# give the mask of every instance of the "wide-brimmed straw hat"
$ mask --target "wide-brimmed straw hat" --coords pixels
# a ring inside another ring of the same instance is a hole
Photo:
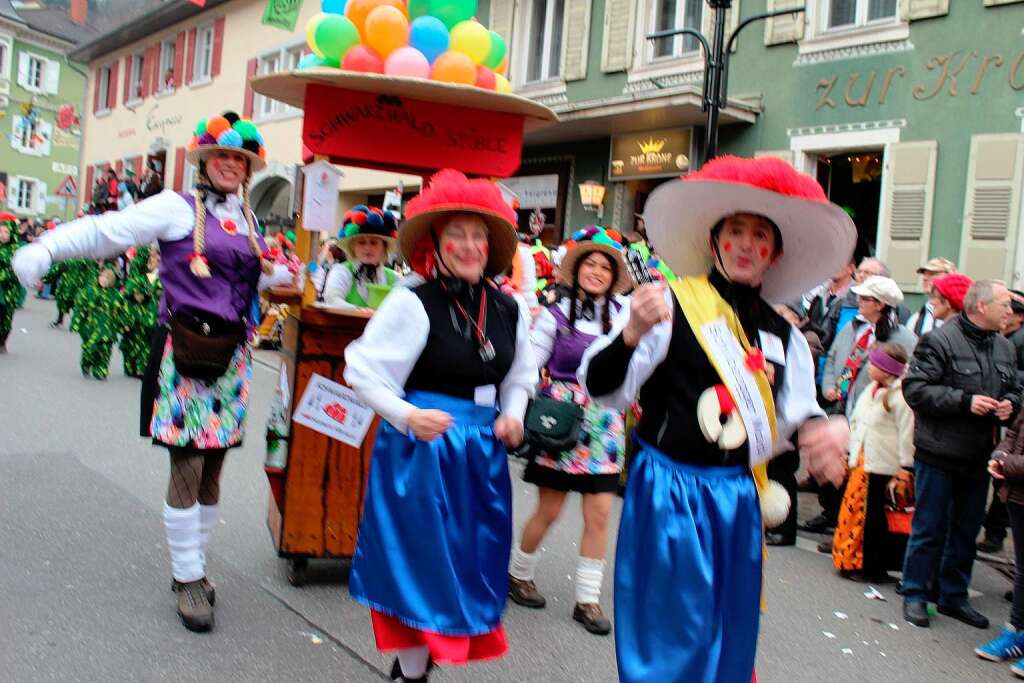
[[[565,282],[573,283],[578,262],[594,252],[603,253],[613,260],[617,268],[617,279],[612,284],[611,293],[618,294],[626,291],[634,285],[622,255],[624,247],[621,234],[614,230],[609,230],[600,226],[589,226],[574,233],[567,245],[567,251],[558,268]]]
[[[764,275],[761,292],[764,299],[773,303],[783,302],[800,296],[833,275],[840,267],[849,262],[857,239],[856,227],[846,211],[829,201],[816,179],[797,171],[785,161],[770,157],[748,159],[726,156],[708,162],[704,167],[680,180],[666,183],[655,189],[648,198],[643,215],[648,235],[658,253],[677,275],[686,276],[707,274],[713,266],[710,238],[711,230],[724,218],[738,214],[751,214],[765,217],[777,227],[782,237],[783,253]]]
[[[405,218],[399,230],[399,247],[404,259],[415,267],[414,258],[421,241],[428,236],[435,225],[452,215],[467,213],[480,216],[488,227],[489,254],[483,275],[490,277],[503,273],[510,267],[518,242],[516,235],[516,214],[495,183],[484,179],[469,179],[461,172],[451,169],[443,169],[434,175],[424,189],[407,204]]]
[[[218,116],[203,119],[198,122],[193,137],[188,146],[186,157],[189,162],[196,166],[212,152],[221,150],[239,153],[247,157],[250,163],[250,172],[254,173],[266,168],[266,155],[263,136],[252,121],[239,117],[234,111],[228,111]]]
[[[356,237],[368,236],[380,238],[386,243],[388,252],[392,253],[396,250],[397,242],[397,223],[393,215],[376,207],[369,207],[361,204],[355,206],[345,213],[342,222],[342,227],[338,234],[337,243],[351,260],[355,257],[350,245]]]

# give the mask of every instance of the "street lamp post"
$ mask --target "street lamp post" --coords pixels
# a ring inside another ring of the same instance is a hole
[[[727,105],[729,57],[739,33],[750,24],[771,18],[804,12],[804,8],[784,9],[755,15],[742,20],[726,41],[725,34],[726,12],[731,8],[732,0],[706,0],[715,13],[713,34],[711,44],[701,32],[688,28],[663,30],[646,35],[648,40],[654,40],[682,35],[692,36],[701,44],[705,57],[705,67],[702,98],[702,109],[706,114],[705,140],[703,162],[716,157],[718,153],[718,127],[720,110]]]

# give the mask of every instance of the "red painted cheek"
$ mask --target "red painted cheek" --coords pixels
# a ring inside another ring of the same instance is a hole
[[[485,256],[489,255],[489,244],[485,243],[482,247],[482,252]]]
[[[732,243],[729,241],[725,241],[723,244],[723,251],[727,252],[728,253],[732,251],[733,247]]]
[[[769,251],[767,247],[762,247],[759,252],[762,259],[766,259],[769,255]]]
[[[451,243],[447,243],[445,247],[445,250],[447,254],[453,254],[455,251],[455,246]]]

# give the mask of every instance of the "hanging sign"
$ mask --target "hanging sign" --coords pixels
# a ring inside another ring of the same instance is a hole
[[[327,161],[319,161],[304,167],[305,180],[303,184],[302,225],[305,230],[334,232],[337,228],[338,184],[342,173]]]
[[[692,128],[677,128],[642,132],[612,137],[609,175],[612,180],[620,180],[676,176],[688,171],[690,167],[692,132]]]
[[[302,5],[302,0],[267,0],[267,4],[262,19],[262,24],[279,28],[289,32],[294,32]]]
[[[364,403],[357,398],[354,391],[350,388],[330,380],[318,374],[312,374],[293,416],[293,421],[356,448],[361,446],[374,416],[373,411]]]
[[[523,116],[516,115],[319,85],[309,84],[306,91],[303,142],[311,153],[327,155],[336,163],[366,166],[390,170],[434,171],[442,167],[451,167],[468,174],[493,177],[508,177],[514,174],[520,164],[523,132]]]

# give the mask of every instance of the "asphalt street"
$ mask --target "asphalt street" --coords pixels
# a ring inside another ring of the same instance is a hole
[[[139,382],[124,377],[115,351],[110,379],[103,383],[80,376],[78,336],[48,327],[55,304],[30,297],[15,317],[8,353],[0,362],[0,682],[55,681],[384,681],[391,661],[375,651],[367,612],[349,597],[336,562],[315,566],[317,582],[297,589],[287,583],[284,563],[275,555],[265,523],[268,490],[263,470],[263,429],[277,373],[274,353],[258,352],[246,442],[229,456],[223,478],[221,524],[211,539],[211,574],[218,585],[217,628],[212,634],[193,635],[182,628],[175,613],[161,513],[167,474],[166,452],[137,437]],[[766,574],[767,611],[762,621],[757,670],[760,681],[1012,681],[1007,666],[978,661],[972,648],[993,636],[1010,611],[1002,596],[1010,582],[994,566],[978,563],[973,579],[974,605],[992,619],[993,627],[984,633],[940,616],[930,629],[917,629],[901,621],[899,599],[890,585],[877,587],[886,601],[865,598],[866,586],[838,578],[827,556],[813,552],[817,537],[805,537],[797,547],[771,551]],[[544,544],[537,584],[550,601],[546,610],[532,611],[510,604],[505,619],[512,650],[502,661],[439,671],[431,681],[527,682],[615,682],[613,639],[589,635],[571,619],[575,557],[581,522],[578,499],[571,498],[559,523]],[[534,490],[520,481],[513,465],[517,528],[533,507]],[[612,562],[608,563],[603,604],[612,613]],[[658,595],[650,595],[649,609],[659,610]]]

